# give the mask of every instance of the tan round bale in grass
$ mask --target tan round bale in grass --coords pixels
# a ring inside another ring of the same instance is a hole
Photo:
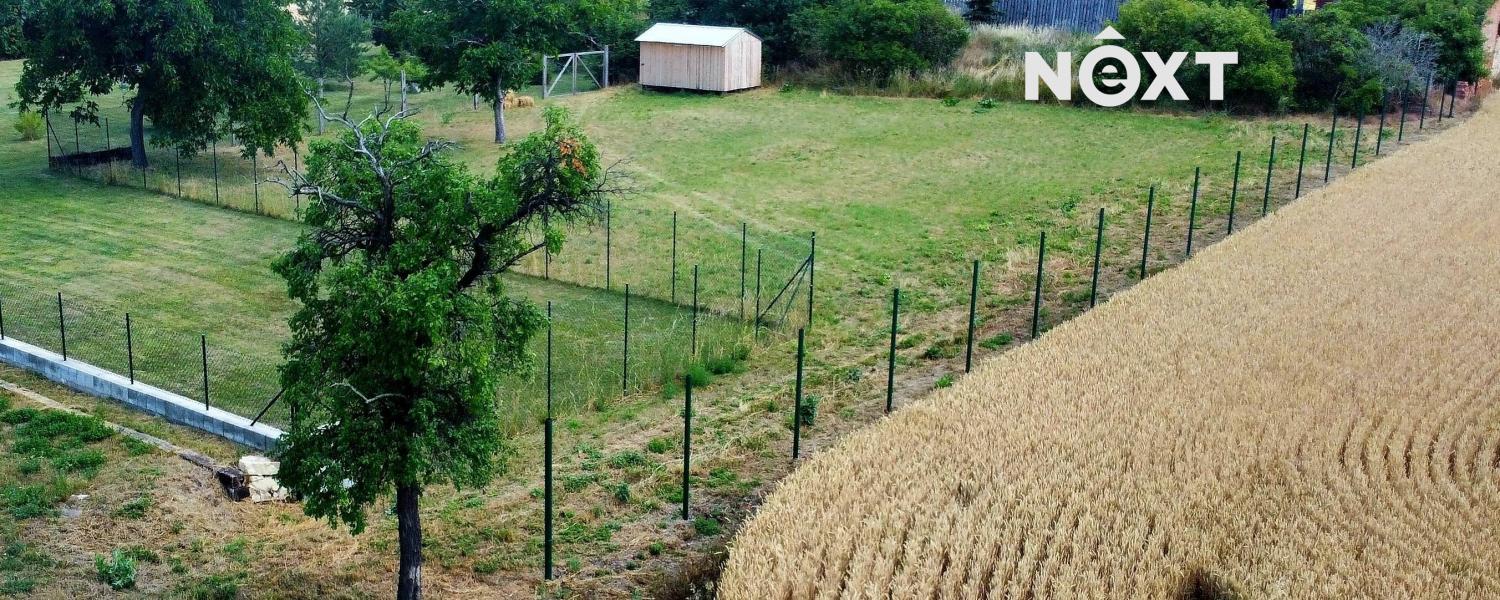
[[[1491,103],[1468,124],[1371,165],[1302,200],[1029,344],[981,365],[974,374],[819,454],[785,480],[733,542],[720,590],[724,599],[829,598],[1500,598],[1500,194],[1500,108]]]

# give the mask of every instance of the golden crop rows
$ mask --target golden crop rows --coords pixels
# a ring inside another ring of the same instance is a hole
[[[845,598],[1500,598],[1500,110],[1492,102],[1468,124],[1371,165],[1310,196],[1029,344],[990,361],[964,380],[843,441],[802,466],[773,493],[733,543],[719,593],[725,599]]]

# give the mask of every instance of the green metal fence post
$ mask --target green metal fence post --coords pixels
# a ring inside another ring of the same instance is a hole
[[[1381,102],[1381,111],[1377,133],[1377,142],[1375,146],[1375,154],[1378,158],[1381,154],[1383,142],[1383,134],[1386,122],[1388,94],[1383,90]]]
[[[800,442],[802,418],[803,386],[805,347],[805,327],[798,331],[798,342],[796,360],[796,375],[794,400],[792,460],[797,460],[800,456]]]
[[[967,335],[965,361],[965,373],[971,372],[973,355],[977,307],[980,261],[975,259],[972,264],[971,283],[971,294],[967,326]]]
[[[259,193],[259,189],[258,152],[252,152],[252,179],[254,210],[254,214],[261,214],[261,205]]]
[[[214,199],[216,205],[222,205],[219,184],[219,174],[217,154],[217,140],[215,136],[211,143],[212,165],[214,184]]]
[[[64,362],[68,361],[67,340],[62,294],[58,291],[57,296],[58,318],[60,337],[61,353]]]
[[[202,380],[205,407],[205,411],[209,410],[210,406],[208,367],[206,345],[206,335],[200,335],[200,341],[202,356],[202,370],[203,382]]]
[[[761,301],[763,249],[758,249],[757,252],[755,286],[755,303],[754,326],[754,334],[758,338],[761,326]]]
[[[685,377],[685,401],[683,415],[683,452],[682,478],[681,482],[682,490],[682,499],[681,514],[683,520],[688,520],[690,516],[689,508],[690,502],[691,443],[692,437],[691,423],[692,419],[692,394],[693,386],[691,377]]]
[[[1236,155],[1228,217],[1227,228],[1227,234],[1232,235],[1234,231],[1235,218],[1237,210],[1237,196],[1241,167],[1242,155],[1242,151],[1236,151]]]
[[[1035,285],[1032,325],[1031,330],[1031,339],[1036,339],[1040,331],[1040,309],[1046,241],[1046,232],[1042,231],[1039,242],[1039,253]]]
[[[1302,186],[1304,171],[1305,160],[1307,155],[1307,147],[1310,129],[1310,124],[1304,122],[1304,129],[1299,157],[1297,178],[1296,183],[1296,189],[1294,195],[1294,199],[1300,198]]]
[[[1155,186],[1151,185],[1148,197],[1148,204],[1146,213],[1140,267],[1140,280],[1144,280],[1148,274],[1148,256],[1150,233],[1154,206]]]
[[[893,288],[891,315],[890,338],[888,356],[888,368],[885,413],[889,414],[893,408],[894,372],[895,374],[899,308],[900,304],[900,287]]]
[[[1351,169],[1356,169],[1358,165],[1358,157],[1361,143],[1363,119],[1366,117],[1362,111],[1358,116],[1357,121],[1356,136],[1354,139],[1354,144],[1351,162]]]
[[[630,284],[626,283],[624,289],[623,342],[622,375],[622,396],[628,394],[629,390],[629,369],[630,363],[629,359],[630,337],[630,301],[631,295]]]
[[[554,426],[553,418],[549,416],[544,421],[544,525],[543,572],[544,580],[550,581],[553,577],[553,506],[553,448]]]
[[[1454,107],[1456,106],[1457,94],[1457,79],[1449,81],[1442,89],[1442,93],[1447,99],[1448,112],[1447,117],[1451,119],[1454,114]]]
[[[1408,92],[1408,86],[1406,82],[1403,82],[1400,99],[1401,108],[1400,117],[1400,121],[1398,127],[1398,133],[1397,142],[1400,143],[1404,141],[1404,129],[1407,117],[1409,101]]]
[[[1268,158],[1265,182],[1263,189],[1263,203],[1261,217],[1265,217],[1268,213],[1271,194],[1271,187],[1277,148],[1277,138],[1274,134],[1271,143],[1270,153]]]
[[[126,337],[128,373],[130,382],[133,386],[135,382],[133,352],[133,331],[131,317],[129,313],[125,313],[125,327]]]
[[[1325,165],[1324,184],[1328,183],[1331,175],[1331,168],[1334,144],[1336,132],[1337,114],[1336,109],[1332,115],[1330,131],[1328,138],[1327,155],[1325,161]]]
[[[1105,220],[1105,210],[1102,206],[1098,211],[1096,231],[1096,240],[1091,285],[1091,289],[1089,306],[1092,308],[1096,306],[1101,265],[1102,251],[1103,235]]]
[[[553,534],[554,490],[553,462],[554,424],[553,401],[553,335],[552,302],[548,301],[547,306],[546,363],[545,382],[546,404],[546,416],[544,423],[544,579],[551,580],[553,576],[554,546]]]
[[[605,255],[605,268],[606,290],[612,290],[612,201],[607,201],[605,215],[606,242]]]
[[[1201,167],[1195,167],[1195,170],[1190,207],[1189,221],[1187,233],[1186,255],[1189,259],[1192,255],[1194,236],[1196,225],[1196,213],[1199,194]]]
[[[1434,76],[1430,74],[1422,93],[1422,100],[1419,118],[1419,131],[1425,129],[1425,118],[1427,114],[1430,94]]]

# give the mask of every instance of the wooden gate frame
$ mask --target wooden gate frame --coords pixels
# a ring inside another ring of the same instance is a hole
[[[542,93],[543,99],[550,98],[556,86],[562,79],[562,75],[571,68],[571,88],[568,95],[577,94],[578,70],[582,57],[593,55],[603,55],[602,82],[587,65],[583,66],[585,73],[601,88],[609,87],[609,67],[610,47],[606,45],[599,51],[576,52],[542,57]],[[551,78],[549,62],[553,60],[558,60],[562,63],[555,78]]]

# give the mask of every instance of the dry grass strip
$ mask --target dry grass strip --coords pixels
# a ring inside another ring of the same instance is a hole
[[[1500,194],[1500,107],[1492,103],[1470,123],[1355,173],[1047,334],[1043,339],[991,360],[965,381],[844,440],[788,477],[734,542],[720,590],[723,599],[849,598],[1500,598]]]

